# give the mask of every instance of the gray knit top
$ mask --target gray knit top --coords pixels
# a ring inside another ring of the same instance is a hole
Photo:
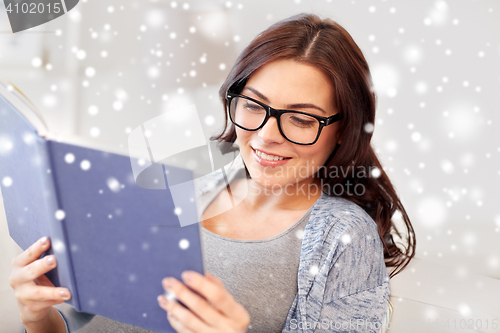
[[[297,277],[303,231],[310,215],[311,208],[301,218],[285,231],[273,237],[261,240],[242,240],[226,238],[202,228],[202,235],[205,269],[222,280],[226,288],[238,302],[242,304],[249,313],[252,321],[247,332],[281,332],[284,326],[288,312],[297,292]]]

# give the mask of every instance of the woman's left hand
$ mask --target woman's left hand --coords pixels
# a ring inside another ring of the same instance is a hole
[[[235,301],[232,295],[228,292],[219,278],[213,276],[207,271],[205,276],[193,271],[185,271],[182,275],[183,283],[174,278],[170,277],[163,279],[162,283],[165,290],[174,294],[179,301],[186,305],[187,309],[174,300],[169,300],[163,295],[159,295],[158,300],[159,304],[163,309],[167,311],[167,317],[172,327],[179,333],[245,333],[250,323],[250,316],[246,309],[239,303]]]

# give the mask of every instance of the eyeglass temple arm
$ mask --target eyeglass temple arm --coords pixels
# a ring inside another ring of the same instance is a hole
[[[324,123],[324,127],[325,126],[329,125],[341,119],[342,118],[342,114],[340,112],[332,116],[327,118]]]

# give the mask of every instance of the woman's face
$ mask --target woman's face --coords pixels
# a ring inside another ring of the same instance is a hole
[[[323,128],[320,136],[314,145],[299,145],[286,140],[279,132],[276,118],[270,117],[267,122],[259,131],[248,131],[236,127],[237,138],[242,157],[253,181],[264,187],[283,186],[302,182],[308,183],[312,181],[312,177],[318,169],[324,164],[336,145],[338,137],[338,122]],[[276,109],[297,110],[324,117],[328,117],[338,113],[333,104],[334,90],[327,76],[319,69],[311,65],[291,60],[278,60],[267,64],[254,72],[248,80],[241,94],[255,99]],[[257,151],[286,158],[281,161],[269,162]]]

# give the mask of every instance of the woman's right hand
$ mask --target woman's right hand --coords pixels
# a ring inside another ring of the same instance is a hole
[[[48,255],[41,259],[37,259],[50,248],[50,242],[47,237],[43,237],[33,244],[27,250],[15,257],[12,261],[12,270],[9,281],[11,286],[14,290],[18,305],[22,323],[26,326],[28,332],[45,332],[61,332],[60,328],[65,326],[62,319],[53,305],[59,304],[71,298],[69,290],[65,288],[56,288],[44,274],[51,270],[57,266],[56,260],[54,255]],[[29,326],[32,330],[28,329]]]

